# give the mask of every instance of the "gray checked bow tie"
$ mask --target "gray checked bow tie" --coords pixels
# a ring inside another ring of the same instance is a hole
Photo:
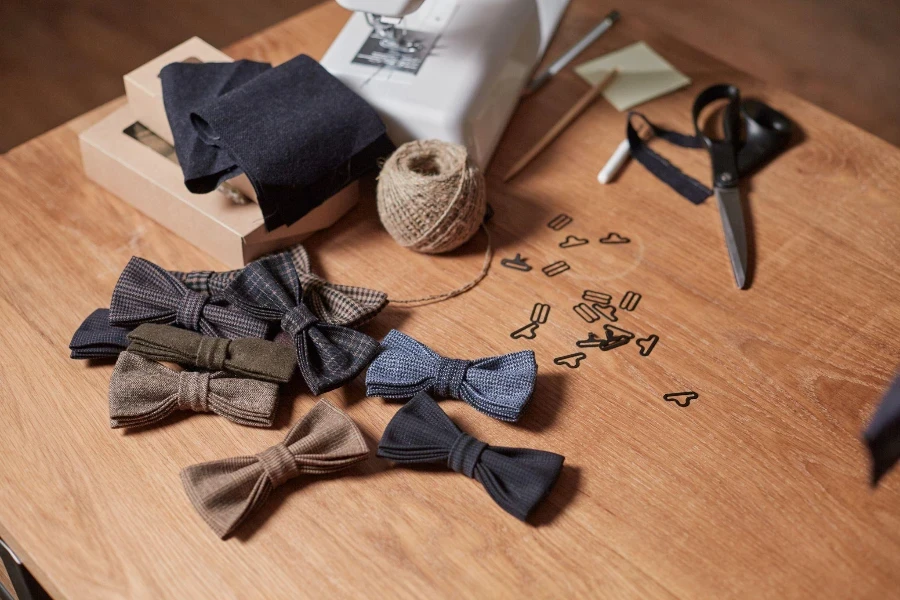
[[[215,337],[236,338],[264,338],[269,330],[266,322],[244,313],[235,307],[228,306],[206,294],[202,294],[189,289],[180,281],[164,269],[147,260],[133,256],[117,280],[111,301],[109,317],[111,325],[132,328],[143,323],[154,323],[171,324]]]
[[[368,288],[331,283],[312,272],[309,256],[301,244],[276,254],[286,256],[293,263],[303,295],[303,300],[318,319],[329,324],[356,328],[378,314],[387,305],[387,297],[386,293]],[[230,284],[244,269],[238,269],[229,271],[219,272],[212,271],[170,272],[192,290],[217,296],[222,295]]]
[[[337,388],[358,375],[372,360],[378,352],[378,343],[368,336],[353,329],[321,322],[303,302],[303,294],[292,260],[282,253],[260,259],[246,266],[233,280],[223,294],[227,300],[256,318],[280,322],[281,328],[293,341],[301,374],[312,392],[317,394]]]

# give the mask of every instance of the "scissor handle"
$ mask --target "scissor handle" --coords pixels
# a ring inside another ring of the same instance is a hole
[[[789,145],[793,134],[794,125],[786,116],[762,102],[751,99],[745,99],[740,106],[746,131],[745,141],[738,154],[737,162],[739,175],[747,175],[775,157]]]
[[[695,100],[692,110],[692,115],[697,138],[702,140],[710,151],[713,174],[713,186],[718,187],[733,187],[737,185],[739,174],[737,166],[737,154],[740,143],[741,127],[740,98],[740,91],[736,86],[728,84],[718,84],[707,88],[700,93]],[[711,103],[726,98],[729,102],[723,113],[723,136],[720,140],[711,138],[704,133],[699,124],[699,116],[703,109]]]

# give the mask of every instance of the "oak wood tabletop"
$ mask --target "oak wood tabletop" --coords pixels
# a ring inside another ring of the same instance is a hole
[[[749,180],[745,191],[752,217],[756,267],[749,291],[735,290],[714,200],[693,206],[632,162],[611,186],[597,184],[596,173],[624,137],[625,116],[600,99],[512,182],[504,185],[501,177],[588,88],[569,68],[518,107],[487,174],[495,259],[489,276],[473,291],[441,304],[413,309],[389,307],[364,329],[377,338],[397,327],[445,355],[469,359],[531,347],[540,370],[533,400],[517,425],[496,422],[458,401],[441,405],[465,431],[491,444],[538,448],[567,456],[557,487],[527,525],[500,510],[477,483],[451,471],[396,468],[373,456],[378,438],[399,405],[367,397],[361,379],[324,396],[355,418],[373,450],[372,459],[340,475],[286,483],[230,540],[220,541],[191,508],[178,477],[181,468],[198,462],[258,452],[275,443],[317,400],[299,384],[285,389],[273,431],[244,428],[212,415],[189,415],[132,433],[109,429],[107,391],[112,365],[69,360],[67,345],[78,324],[97,307],[107,306],[117,276],[133,254],[171,269],[217,269],[223,266],[84,177],[76,134],[113,108],[104,107],[0,156],[0,533],[55,599],[73,598],[528,597],[742,598],[883,597],[900,586],[900,474],[891,474],[873,491],[860,433],[900,361],[900,150],[791,95],[762,83],[626,16],[581,57],[582,61],[642,39],[693,80],[693,86],[640,107],[654,122],[688,131],[690,104],[700,88],[728,81],[789,115],[803,130],[803,140]],[[371,182],[357,209],[306,243],[316,270],[332,281],[386,290],[393,299],[419,296],[454,288],[479,270],[486,241],[481,234],[451,255],[421,256],[398,247],[378,224]],[[334,3],[326,3],[226,49],[231,56],[281,63],[299,52],[320,58],[348,16]],[[618,309],[616,326],[659,341],[647,357],[633,343],[605,353],[590,348],[576,369],[553,362],[605,322],[586,323],[573,309],[586,289],[609,293],[617,304],[628,291],[641,294],[635,310]],[[611,7],[574,0],[547,55],[555,57],[592,27]],[[700,181],[710,180],[706,153],[660,146],[660,151]],[[509,337],[528,321],[535,302],[550,305],[549,317],[532,339]],[[699,395],[687,407],[663,400],[664,394],[691,390]],[[503,267],[500,260],[520,254],[534,267],[528,273]],[[571,269],[549,278],[541,268],[562,259]],[[572,249],[558,246],[570,234],[590,241]],[[547,224],[560,213],[572,220],[557,232]],[[630,240],[627,244],[599,244],[612,231]]]

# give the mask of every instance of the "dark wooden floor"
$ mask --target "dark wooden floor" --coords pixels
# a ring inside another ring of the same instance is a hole
[[[191,36],[198,35],[216,46],[223,46],[315,4],[317,0],[62,0],[0,0],[0,153],[122,93],[121,75]],[[791,91],[900,146],[900,2],[894,0],[620,0],[608,3],[624,15],[641,18],[742,69]]]

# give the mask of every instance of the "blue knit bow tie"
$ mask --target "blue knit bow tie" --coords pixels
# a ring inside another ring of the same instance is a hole
[[[367,395],[390,399],[410,398],[421,392],[430,392],[438,396],[463,400],[481,412],[503,421],[516,421],[532,395],[537,369],[534,353],[529,350],[471,361],[446,358],[441,356],[419,342],[397,330],[391,330],[381,343],[381,352],[369,367],[366,377]]]

